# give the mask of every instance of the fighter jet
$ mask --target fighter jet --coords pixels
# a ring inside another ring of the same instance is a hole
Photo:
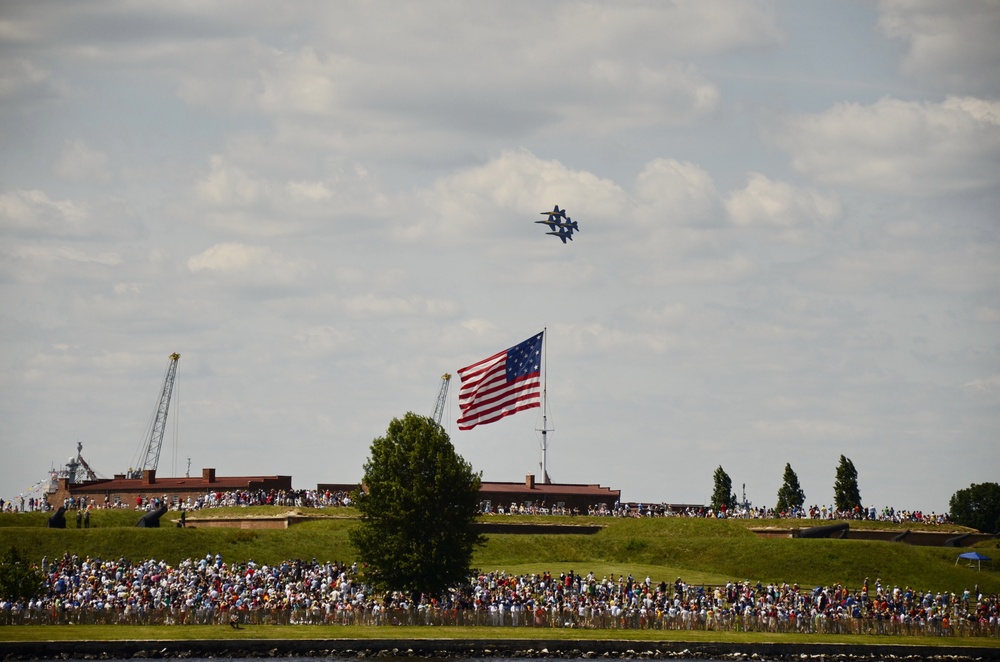
[[[535,221],[535,223],[544,224],[548,226],[550,230],[555,230],[561,227],[569,227],[571,226],[567,223],[557,220],[557,217],[551,217],[546,220]]]
[[[547,232],[546,234],[555,236],[559,237],[564,244],[566,243],[567,239],[572,240],[573,230],[572,228],[565,227],[561,227],[558,231]],[[563,224],[558,224],[561,226]]]
[[[547,225],[550,231],[545,234],[563,235],[567,233],[571,236],[574,231],[578,231],[578,224],[567,218],[567,222],[558,222],[553,220],[547,221],[536,221],[536,223],[541,223]]]
[[[560,210],[557,204],[551,212],[542,212],[540,213],[549,217],[545,220],[536,221],[535,223],[545,224],[549,226],[550,230],[555,230],[558,228],[570,228],[568,229],[579,231],[578,224],[574,222],[567,215],[565,210]]]
[[[547,225],[549,230],[546,234],[559,237],[561,241],[565,244],[567,240],[572,240],[574,231],[579,231],[578,224],[569,217],[565,209],[561,210],[556,204],[552,211],[539,212],[543,215],[547,216],[546,220],[534,221],[537,223]]]
[[[551,212],[547,211],[539,212],[543,215],[548,215],[550,220],[554,217],[559,217],[566,218],[566,210],[560,210],[556,204]]]

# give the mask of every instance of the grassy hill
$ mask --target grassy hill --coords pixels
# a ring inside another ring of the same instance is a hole
[[[593,572],[598,576],[627,574],[671,582],[679,576],[691,584],[718,584],[734,579],[818,586],[840,583],[853,588],[868,578],[880,577],[885,585],[958,593],[978,583],[984,593],[1000,593],[1000,573],[985,569],[981,572],[954,563],[959,550],[860,540],[763,538],[750,531],[750,527],[781,527],[788,522],[687,519],[679,518],[633,519],[574,517],[490,517],[489,522],[595,524],[603,527],[597,534],[491,534],[473,561],[483,571],[501,570],[510,573],[549,572]],[[302,510],[303,514],[340,517],[318,519],[278,530],[225,529],[200,527],[177,529],[164,520],[162,529],[136,529],[139,514],[132,511],[98,511],[92,516],[90,529],[76,529],[72,520],[66,530],[47,529],[45,514],[0,514],[0,549],[15,545],[31,559],[52,558],[68,553],[101,558],[161,559],[174,564],[183,559],[221,553],[227,562],[254,560],[265,564],[292,558],[352,561],[355,553],[348,539],[348,530],[357,524],[352,509]],[[201,511],[197,516],[262,516],[283,514],[286,508],[259,507]],[[984,553],[1000,561],[996,540],[979,547]],[[914,528],[879,524],[877,528]]]

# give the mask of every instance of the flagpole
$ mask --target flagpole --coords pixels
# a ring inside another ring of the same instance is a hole
[[[547,426],[547,327],[543,327],[543,333],[542,372],[543,379],[542,398],[543,420],[543,426],[540,431],[542,435],[541,446],[541,477],[543,484],[549,484],[550,480],[547,471],[547,432],[550,431]]]

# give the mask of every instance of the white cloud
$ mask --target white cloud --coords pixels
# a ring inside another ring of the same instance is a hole
[[[79,235],[84,229],[84,222],[90,217],[87,208],[70,200],[53,200],[42,190],[19,190],[12,192],[0,193],[0,227],[15,231],[28,231],[59,236]]]
[[[119,254],[111,252],[104,252],[95,254],[87,252],[78,248],[65,246],[21,246],[14,249],[12,253],[15,258],[35,262],[51,263],[56,262],[73,262],[87,264],[95,264],[105,266],[115,266],[123,262]]]
[[[1000,185],[1000,102],[964,97],[951,97],[942,103],[904,101],[886,97],[873,104],[841,103],[822,113],[791,117],[778,136],[777,142],[790,153],[794,168],[825,184],[851,186],[867,190],[925,196],[986,189]]]
[[[268,186],[266,181],[252,177],[239,167],[231,163],[220,155],[213,155],[210,160],[211,170],[196,186],[196,193],[201,201],[216,207],[243,207],[253,205],[266,195]]]
[[[299,344],[304,352],[310,355],[323,354],[329,354],[337,351],[348,350],[357,341],[352,333],[343,329],[327,325],[309,327],[295,334],[294,338]]]
[[[879,26],[887,36],[908,42],[909,49],[902,62],[902,69],[908,75],[919,80],[929,80],[952,92],[982,93],[997,94],[1000,89],[1000,27],[1000,5],[994,0],[975,0],[943,3],[935,0],[881,0],[879,4]]]
[[[333,198],[333,193],[327,184],[323,182],[313,181],[296,181],[294,182],[289,182],[286,186],[287,191],[294,199],[311,202],[318,201],[325,201]]]
[[[661,63],[654,67],[636,67],[627,62],[616,60],[603,60],[594,62],[577,83],[576,90],[570,90],[560,98],[551,99],[550,106],[555,117],[548,129],[580,134],[602,134],[645,127],[687,125],[716,110],[720,95],[718,88],[700,75],[692,66],[675,63]]]
[[[739,225],[769,226],[787,229],[826,223],[840,216],[842,207],[836,195],[823,193],[811,188],[798,188],[786,182],[775,181],[759,173],[750,173],[746,188],[729,193],[725,205],[730,218]]]
[[[51,95],[61,91],[61,86],[53,79],[50,71],[31,60],[11,57],[0,59],[0,99],[20,99]]]
[[[273,282],[286,284],[295,281],[312,268],[307,262],[288,259],[266,247],[254,246],[236,242],[229,242],[215,245],[188,259],[187,266],[192,273],[206,272],[232,276],[242,281],[257,282]]]
[[[337,101],[338,65],[326,58],[322,59],[311,46],[294,53],[276,52],[269,68],[261,73],[263,84],[259,101],[263,111],[270,113],[298,113],[321,115],[333,112]]]
[[[132,296],[142,294],[142,284],[138,283],[116,283],[113,288],[114,294],[118,296]]]
[[[77,139],[67,142],[62,152],[53,167],[53,171],[60,177],[71,182],[91,182],[101,184],[108,184],[112,179],[112,175],[108,167],[108,155],[100,150],[92,149],[82,140]]]
[[[730,3],[725,0],[689,0],[675,3],[633,3],[621,7],[599,3],[564,3],[557,6],[555,22],[531,25],[526,38],[537,43],[547,43],[552,49],[561,49],[565,43],[568,47],[568,57],[576,59],[588,52],[604,52],[623,51],[632,59],[647,61],[669,57],[712,55],[735,50],[772,46],[782,42],[784,37],[768,4],[759,2]],[[559,40],[543,39],[551,33],[552,25],[568,26],[561,31]]]
[[[414,10],[361,3],[342,3],[334,10],[314,10],[308,18],[315,42],[278,48],[244,36],[197,41],[168,57],[168,63],[198,62],[179,71],[181,96],[186,102],[226,112],[260,112],[280,123],[293,120],[317,125],[325,135],[368,150],[384,136],[394,136],[398,151],[416,130],[429,140],[442,130],[448,141],[437,140],[439,151],[457,139],[454,128],[476,137],[498,133],[525,136],[541,131],[604,133],[619,128],[686,124],[716,109],[719,89],[682,58],[774,45],[783,39],[768,5],[756,2],[738,3],[704,1],[666,5],[644,4],[626,8],[570,3],[518,8],[488,8],[429,2]],[[276,22],[296,21],[293,14],[273,17]],[[424,35],[418,45],[407,36],[415,32]]]
[[[312,147],[284,144],[274,140],[247,140],[230,141],[225,154],[214,154],[209,160],[209,170],[193,183],[194,200],[199,209],[193,224],[198,226],[207,225],[230,234],[249,234],[269,238],[292,235],[305,230],[334,224],[342,228],[362,225],[368,220],[385,215],[389,200],[363,164],[346,162],[338,158],[325,158],[321,152],[303,153]]]
[[[894,241],[891,237],[884,240],[870,239],[868,243],[846,251],[829,252],[821,259],[803,264],[795,278],[823,290],[860,295],[866,292],[886,292],[903,293],[918,291],[924,295],[943,294],[951,297],[988,296],[996,291],[995,283],[1000,282],[1000,254],[995,246],[988,243],[980,246],[962,244],[956,247],[938,246],[930,250],[921,243]]]
[[[430,212],[407,227],[402,234],[406,237],[432,236],[456,241],[481,229],[484,224],[513,216],[525,219],[539,219],[540,205],[560,204],[564,208],[571,199],[575,208],[585,209],[590,216],[614,215],[622,211],[626,203],[624,192],[613,182],[588,172],[570,169],[558,161],[542,159],[525,150],[512,150],[505,152],[483,165],[469,168],[439,180],[430,187],[418,193],[418,197]],[[513,224],[498,222],[491,225],[493,232],[503,234],[506,228],[515,228]]]
[[[262,72],[271,65],[278,52],[263,45],[254,37],[242,35],[228,39],[224,38],[187,44],[182,42],[173,46],[177,50],[166,58],[176,71],[177,95],[181,100],[195,108],[206,108],[223,115],[231,115],[259,108],[264,82]],[[190,61],[198,61],[198,66],[188,66]]]
[[[689,162],[681,162],[671,159],[658,158],[646,164],[636,181],[636,194],[639,204],[637,215],[641,222],[653,225],[672,225],[708,221],[720,218],[721,200],[710,175],[702,168]]]
[[[458,313],[460,308],[454,301],[438,299],[429,299],[422,297],[388,297],[371,294],[348,297],[343,302],[343,308],[353,315],[364,317],[387,317],[397,315],[412,316],[416,315],[429,316],[433,318],[452,317]]]
[[[1000,375],[992,375],[992,376],[973,380],[963,385],[964,388],[971,392],[993,396],[1000,396]]]

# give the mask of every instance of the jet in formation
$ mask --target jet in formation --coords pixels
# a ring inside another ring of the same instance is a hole
[[[552,211],[544,211],[539,213],[548,216],[546,220],[535,221],[538,223],[547,225],[550,231],[545,234],[556,236],[565,244],[567,239],[572,240],[574,231],[579,231],[578,223],[573,221],[567,214],[565,209],[561,210],[556,204]]]

